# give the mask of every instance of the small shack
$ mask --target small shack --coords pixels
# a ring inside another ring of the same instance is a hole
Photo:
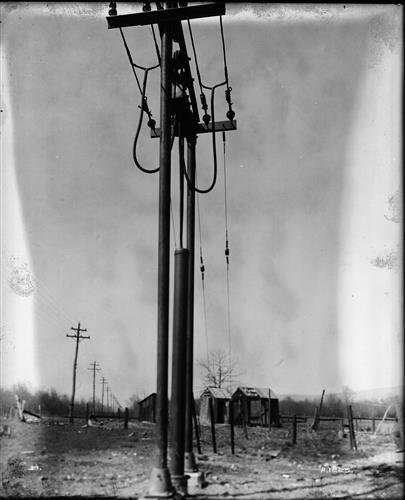
[[[270,424],[276,426],[280,426],[279,411],[279,399],[271,397],[271,388],[243,387],[241,386],[236,389],[232,396],[234,408],[234,423],[240,425],[256,425],[269,426],[269,406],[270,408]]]
[[[229,419],[229,402],[231,398],[231,394],[226,388],[207,387],[200,396],[200,411],[199,415],[201,424],[208,424],[211,422],[210,417],[210,410],[209,403],[211,397],[213,404],[214,423],[227,423]]]
[[[152,393],[142,400],[138,402],[139,418],[141,421],[145,421],[156,422],[156,393]]]

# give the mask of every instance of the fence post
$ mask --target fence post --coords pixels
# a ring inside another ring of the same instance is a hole
[[[297,440],[297,418],[296,414],[293,415],[292,428],[292,444],[295,445]]]
[[[233,400],[230,400],[229,403],[229,414],[230,430],[231,448],[231,452],[234,456],[235,453],[234,444],[234,421],[233,404]]]
[[[357,450],[357,447],[353,422],[352,406],[348,405],[347,409],[349,425],[350,442],[351,446],[352,449]]]
[[[125,407],[124,420],[124,429],[128,429],[128,419],[129,421],[128,409],[129,408]]]
[[[212,441],[213,449],[213,453],[217,453],[216,441],[215,430],[214,407],[213,409],[213,400],[210,396],[209,401],[209,407],[211,426]]]
[[[397,419],[399,427],[400,437],[400,448],[403,449],[404,447],[404,441],[403,420],[403,409],[402,404],[398,399],[398,401],[395,406]]]
[[[201,449],[200,436],[197,418],[196,411],[196,406],[194,397],[193,396],[192,407],[192,416],[194,424],[195,433],[196,437],[196,441],[198,454],[200,454],[200,456],[202,452]]]

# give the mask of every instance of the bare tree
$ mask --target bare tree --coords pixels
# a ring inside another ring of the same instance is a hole
[[[234,382],[238,374],[235,373],[235,361],[229,358],[223,350],[210,351],[207,361],[200,361],[200,366],[202,370],[202,375],[206,384],[211,387],[221,388],[231,386]]]

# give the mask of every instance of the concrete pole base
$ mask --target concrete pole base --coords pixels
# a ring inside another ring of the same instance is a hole
[[[188,479],[188,488],[192,491],[194,490],[203,488],[205,484],[205,477],[204,472],[199,471],[197,472],[189,472],[187,473]]]
[[[187,496],[188,493],[187,488],[188,475],[172,475],[171,477],[173,485],[175,489],[176,493],[176,497],[183,497]]]
[[[185,452],[184,459],[184,470],[186,473],[193,472],[198,472],[198,468],[195,459],[194,453],[192,452]]]
[[[150,484],[148,493],[143,498],[169,498],[173,497],[175,491],[172,485],[168,468],[160,468],[154,467],[151,473]]]

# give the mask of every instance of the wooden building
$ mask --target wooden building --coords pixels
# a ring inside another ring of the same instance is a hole
[[[156,422],[156,393],[152,393],[142,400],[138,402],[139,418],[141,421],[145,421]]]
[[[209,400],[212,399],[214,418],[214,423],[228,423],[229,419],[229,402],[231,398],[231,394],[228,390],[223,388],[207,387],[200,396],[200,411],[199,415],[201,424],[210,424],[210,413]]]
[[[241,425],[256,425],[269,426],[269,405],[270,407],[270,419],[271,425],[280,426],[279,411],[279,399],[271,397],[271,388],[241,387],[240,385],[232,395],[233,407],[234,423]]]

